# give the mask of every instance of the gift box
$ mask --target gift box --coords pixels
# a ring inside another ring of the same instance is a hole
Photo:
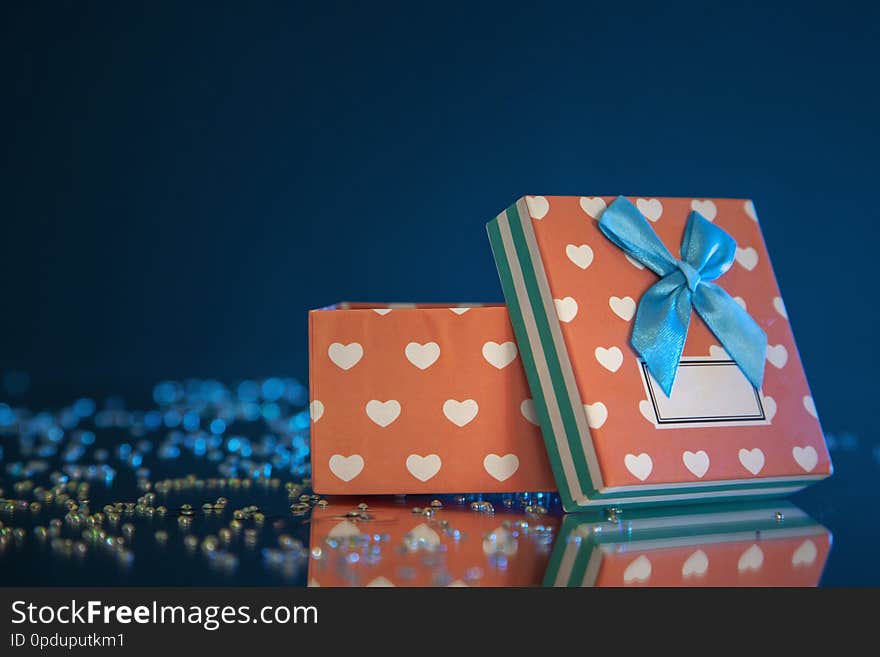
[[[430,507],[430,499],[408,499],[405,504],[371,500],[366,510],[359,506],[360,498],[330,498],[329,506],[314,508],[311,520],[310,559],[308,570],[308,585],[313,587],[392,586],[539,586],[544,578],[560,518],[499,509],[498,513],[473,512],[468,506],[447,505],[441,508]]]
[[[507,310],[503,305],[434,306],[427,304],[345,304],[309,312],[312,477],[314,490],[322,494],[383,494],[548,491],[556,490]]]
[[[781,586],[812,587],[818,585],[832,542],[830,533],[801,510],[789,503],[746,505],[716,505],[712,509],[677,507],[665,512],[639,509],[609,520],[585,519],[581,513],[565,517],[544,581],[545,586],[648,586],[683,587],[716,586]]]
[[[518,344],[563,505],[569,511],[597,506],[650,504],[786,494],[831,474],[831,465],[817,414],[751,200],[673,198],[533,196],[520,199],[488,224],[488,232]]]

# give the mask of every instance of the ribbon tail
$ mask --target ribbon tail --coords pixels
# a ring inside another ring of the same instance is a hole
[[[645,362],[650,373],[659,384],[666,396],[670,396],[688,332],[691,310],[691,294],[686,285],[685,276],[677,270],[663,278],[646,291],[639,303],[630,344]]]
[[[704,281],[698,288],[693,298],[694,308],[717,338],[725,350],[737,364],[750,383],[757,389],[761,388],[764,373],[767,343],[767,335],[747,312],[740,307],[726,291],[717,285]]]

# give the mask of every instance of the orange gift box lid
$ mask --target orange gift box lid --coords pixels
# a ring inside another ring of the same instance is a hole
[[[507,311],[504,305],[342,304],[309,313],[312,477],[314,489],[322,494],[380,494],[551,491],[556,489]]]
[[[831,462],[785,309],[751,200],[628,197],[671,254],[677,258],[686,224],[694,211],[736,240],[735,257],[716,282],[767,334],[766,365],[761,388],[753,386],[696,312],[690,312],[690,322],[672,393],[667,397],[630,343],[634,319],[644,294],[660,277],[611,241],[599,228],[599,219],[616,197],[534,196],[521,198],[487,225],[489,236],[520,351],[563,505],[569,511],[597,506],[651,504],[787,494],[831,474]]]

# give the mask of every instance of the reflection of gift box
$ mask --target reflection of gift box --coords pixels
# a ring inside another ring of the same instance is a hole
[[[369,509],[362,510],[357,507],[358,499],[330,498],[330,506],[314,509],[312,514],[308,586],[538,586],[542,582],[559,523],[559,518],[499,510],[496,514],[475,512],[464,506],[448,506],[425,514],[413,512],[413,507],[425,507],[430,499],[408,500],[406,504],[370,501]]]
[[[790,503],[747,505],[720,505],[711,509],[678,507],[667,511],[630,510],[614,521],[592,521],[576,514],[566,516],[543,582],[550,586],[817,586],[831,546],[831,533]]]
[[[309,313],[313,489],[323,494],[442,493],[537,491],[556,490],[506,309],[503,305],[469,307],[345,304]]]
[[[524,197],[489,224],[490,239],[557,484],[566,510],[609,504],[634,504],[789,493],[830,474],[832,465],[751,201],[726,199],[696,200],[675,198],[551,197]],[[678,356],[673,345],[686,337]],[[684,236],[686,249],[678,259]],[[659,257],[654,246],[668,253]]]

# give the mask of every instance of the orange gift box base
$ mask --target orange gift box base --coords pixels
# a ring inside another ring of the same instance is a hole
[[[373,304],[341,304],[309,312],[312,473],[314,490],[322,494],[391,494],[550,491],[557,490],[505,305]]]

